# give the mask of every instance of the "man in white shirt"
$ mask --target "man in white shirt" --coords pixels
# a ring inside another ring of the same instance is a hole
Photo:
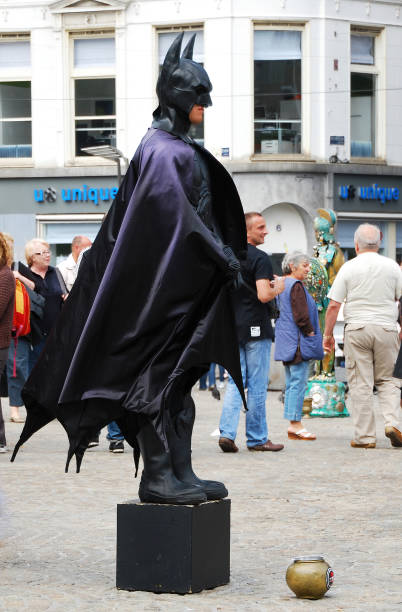
[[[363,224],[358,227],[355,233],[354,240],[357,257],[345,263],[339,271],[328,295],[330,301],[326,316],[323,346],[325,351],[330,351],[334,345],[333,331],[340,305],[344,302],[345,338],[344,343],[345,359],[355,427],[354,439],[350,442],[353,448],[376,448],[376,430],[373,406],[373,385],[377,388],[379,401],[385,421],[385,433],[394,447],[402,447],[402,431],[400,407],[400,381],[392,377],[393,370],[399,349],[399,337],[397,325],[398,311],[397,302],[402,292],[402,273],[397,263],[391,259],[378,254],[381,240],[381,233],[378,227],[370,224]]]
[[[77,264],[78,257],[83,250],[91,246],[92,244],[91,240],[87,237],[82,235],[78,235],[73,238],[71,249],[71,254],[57,266],[63,278],[68,291],[70,291],[76,279],[79,266]]]

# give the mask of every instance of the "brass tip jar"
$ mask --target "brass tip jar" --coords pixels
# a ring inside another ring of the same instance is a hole
[[[286,581],[289,587],[295,594],[297,598],[314,599],[321,599],[332,585],[334,578],[334,573],[332,569],[322,556],[316,555],[312,556],[303,556],[294,558],[292,564],[287,568],[286,577]]]

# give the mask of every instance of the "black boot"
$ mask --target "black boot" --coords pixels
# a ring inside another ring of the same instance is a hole
[[[173,422],[168,434],[168,439],[173,469],[177,477],[181,481],[188,484],[198,485],[202,487],[206,495],[208,500],[215,500],[222,499],[228,495],[228,491],[223,483],[216,481],[199,479],[193,471],[191,457],[191,440],[195,417],[195,408],[193,398],[189,394],[184,397],[182,410],[172,417]]]
[[[203,489],[195,483],[185,483],[180,481],[176,476],[172,468],[170,453],[166,451],[162,443],[151,424],[147,423],[142,426],[137,436],[139,446],[144,465],[144,467],[139,488],[139,497],[142,502],[169,504],[198,504],[206,501],[206,496]]]

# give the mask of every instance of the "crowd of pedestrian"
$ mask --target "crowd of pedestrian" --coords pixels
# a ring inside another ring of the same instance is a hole
[[[265,303],[278,294],[279,315],[275,325],[275,360],[282,361],[285,371],[284,419],[289,419],[288,440],[315,441],[316,435],[305,428],[301,422],[303,402],[307,386],[310,360],[320,360],[334,349],[333,331],[340,307],[344,303],[346,369],[354,424],[354,437],[350,443],[352,448],[376,448],[376,429],[373,392],[377,393],[385,424],[385,435],[394,447],[402,447],[402,423],[400,406],[402,370],[402,331],[398,332],[398,305],[402,292],[402,272],[397,263],[379,253],[381,234],[378,227],[365,223],[357,228],[354,239],[356,256],[341,267],[329,293],[330,302],[326,316],[324,336],[321,333],[316,303],[303,284],[309,272],[310,260],[309,255],[296,251],[285,255],[282,263],[283,279],[273,279],[269,256],[255,248],[264,242],[267,233],[264,219],[257,213],[247,213],[248,252],[246,261],[242,263],[243,289],[233,296],[237,326],[244,387],[247,391],[246,435],[248,450],[275,451],[283,449],[283,444],[272,444],[268,438],[265,403],[271,344],[273,333],[269,320],[270,312]],[[219,445],[223,452],[237,452],[238,448],[235,442],[242,398],[230,377],[221,415]]]
[[[363,224],[357,230],[355,236],[356,257],[343,265],[331,288],[324,335],[321,335],[316,304],[304,284],[310,268],[310,256],[299,251],[286,254],[282,262],[283,277],[274,276],[269,256],[257,247],[263,244],[268,233],[265,220],[258,212],[245,214],[248,246],[247,256],[241,265],[241,285],[232,295],[238,338],[243,385],[247,393],[246,429],[247,447],[249,451],[281,451],[285,445],[273,443],[269,438],[266,411],[267,386],[269,378],[271,345],[275,338],[275,360],[283,362],[285,375],[284,418],[289,421],[287,436],[290,440],[314,441],[317,436],[302,425],[302,408],[308,377],[310,360],[323,359],[323,349],[328,352],[334,348],[333,330],[340,307],[344,303],[346,369],[355,431],[351,446],[355,448],[376,448],[376,429],[373,406],[373,388],[377,393],[385,424],[385,433],[394,447],[402,447],[400,402],[402,370],[402,355],[397,320],[397,305],[402,293],[402,273],[400,267],[390,259],[379,254],[381,235],[377,226]],[[10,422],[21,423],[25,421],[20,412],[23,402],[21,391],[75,282],[82,256],[91,246],[91,240],[84,236],[75,236],[72,241],[71,254],[55,268],[50,265],[50,244],[38,238],[31,239],[25,246],[26,264],[13,259],[13,237],[0,232],[0,370],[2,374],[2,395],[10,398]],[[237,453],[236,437],[243,399],[229,372],[219,426],[219,446],[224,453]],[[30,299],[30,332],[17,338],[13,320],[16,280],[22,283]],[[222,366],[213,362],[197,384],[200,390],[209,389],[215,399],[220,399],[220,390],[224,389],[226,372]],[[109,451],[116,453],[124,452],[124,438],[116,422],[112,421],[108,426]],[[0,453],[7,450],[4,420],[0,406]],[[88,444],[89,448],[99,444],[99,431]],[[218,385],[215,378],[217,367],[219,378]],[[274,311],[277,318],[273,329]],[[398,364],[394,372],[399,350]]]
[[[21,391],[32,370],[60,313],[64,301],[67,297],[78,272],[70,265],[60,271],[56,268],[50,265],[51,253],[49,243],[36,237],[25,244],[26,263],[14,261],[13,252],[14,242],[13,237],[6,233],[0,234],[0,266],[0,296],[5,301],[0,304],[0,340],[0,369],[3,381],[2,396],[9,396],[10,410],[10,422],[23,423],[24,419],[19,410],[24,404]],[[23,335],[18,334],[13,316],[19,298],[16,292],[16,282],[22,283],[24,290],[27,294],[29,307],[26,314],[29,319],[29,332]],[[6,452],[7,450],[3,416],[0,413],[0,452]],[[91,244],[88,238],[81,236],[73,238],[73,248],[79,243],[82,250]],[[73,250],[75,263],[81,251]],[[1,351],[5,351],[4,364]]]

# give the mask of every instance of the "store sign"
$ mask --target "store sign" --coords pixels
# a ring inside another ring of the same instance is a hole
[[[339,190],[339,197],[343,200],[353,200],[356,196],[361,200],[376,200],[384,204],[388,201],[398,201],[400,196],[400,190],[396,187],[381,187],[375,183],[370,186],[359,186],[355,187],[354,185],[340,185]]]
[[[373,174],[367,175],[363,174],[341,173],[335,173],[334,178],[333,205],[335,210],[356,213],[364,215],[364,213],[387,214],[402,214],[402,175],[396,174]]]
[[[106,202],[114,199],[118,192],[118,187],[108,187],[92,188],[84,184],[81,188],[60,188],[59,192],[54,188],[50,186],[45,189],[34,189],[34,201],[40,204],[45,203],[55,203],[59,196],[63,202],[69,203],[87,202],[97,206],[102,202]]]
[[[345,141],[345,137],[343,136],[330,136],[330,145],[343,145],[344,147]]]

